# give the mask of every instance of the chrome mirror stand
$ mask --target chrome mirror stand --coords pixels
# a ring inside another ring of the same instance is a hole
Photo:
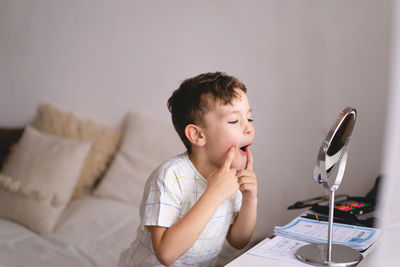
[[[348,107],[342,111],[320,148],[313,178],[315,182],[321,183],[325,190],[329,192],[329,208],[328,231],[328,238],[327,243],[317,243],[305,245],[297,250],[295,255],[300,260],[313,265],[334,266],[356,266],[363,258],[362,254],[355,250],[349,247],[332,243],[333,239],[333,222],[335,202],[334,202],[336,189],[338,189],[343,177],[347,159],[349,141],[354,125],[356,118],[356,113],[355,109]],[[328,178],[337,169],[336,177],[333,181],[332,185],[330,185]]]

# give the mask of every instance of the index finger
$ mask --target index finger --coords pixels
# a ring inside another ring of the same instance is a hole
[[[250,150],[250,148],[247,148],[247,155],[246,170],[248,170],[252,171],[253,169],[253,156]]]
[[[224,168],[228,170],[230,170],[231,163],[232,163],[236,148],[234,147],[236,146],[232,146],[228,151],[227,155],[224,162],[223,167]]]

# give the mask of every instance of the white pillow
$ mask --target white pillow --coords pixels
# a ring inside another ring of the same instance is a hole
[[[137,113],[129,113],[127,119],[126,126],[123,135],[123,139],[119,150],[99,186],[95,191],[94,194],[101,197],[108,197],[131,203],[137,206],[140,205],[145,182],[153,170],[164,161],[186,150],[178,135],[171,124],[164,123]]]
[[[24,225],[33,230],[41,234],[51,233],[60,215],[66,206],[70,199],[81,172],[82,168],[91,146],[90,142],[62,138],[42,133],[30,126],[27,126],[18,145],[9,157],[0,176],[0,215]]]

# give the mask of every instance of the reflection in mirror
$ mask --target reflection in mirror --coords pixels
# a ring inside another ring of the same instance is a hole
[[[330,141],[329,141],[325,157],[325,163],[327,175],[327,179],[334,172],[335,168],[338,164],[347,150],[348,143],[354,127],[356,116],[356,111],[348,108],[342,112],[338,118],[337,123],[335,123],[332,129],[335,129]]]
[[[355,123],[355,117],[356,113],[354,109],[354,112],[349,113],[344,115],[344,117],[341,121],[332,139],[328,148],[327,153],[328,156],[332,156],[338,153],[345,145],[347,141],[350,137]],[[343,113],[342,111],[341,116]],[[340,120],[340,115],[339,118]]]

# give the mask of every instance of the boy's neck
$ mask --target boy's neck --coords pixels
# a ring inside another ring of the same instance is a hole
[[[198,172],[207,180],[211,173],[215,171],[216,167],[209,163],[206,156],[201,153],[197,153],[193,152],[192,153],[188,153],[189,158],[192,163]]]

